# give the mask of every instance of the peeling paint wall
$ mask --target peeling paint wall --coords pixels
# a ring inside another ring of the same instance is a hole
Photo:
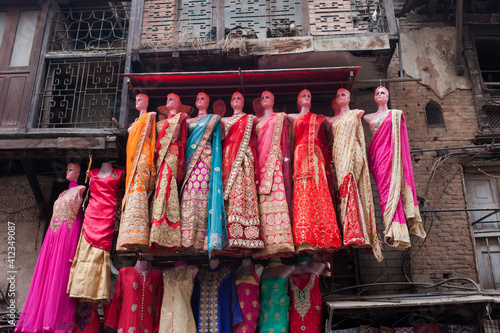
[[[459,76],[455,75],[455,49],[456,31],[455,27],[445,26],[440,27],[426,27],[419,29],[401,29],[401,44],[403,56],[402,57],[403,68],[407,75],[413,78],[422,78],[421,83],[431,88],[438,97],[442,99],[448,94],[458,89],[471,89],[470,81],[467,75]]]

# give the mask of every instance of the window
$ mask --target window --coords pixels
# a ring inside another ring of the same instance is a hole
[[[471,211],[470,214],[476,247],[476,255],[479,269],[482,288],[489,289],[500,289],[500,212],[494,209],[500,207],[500,173],[493,170],[498,170],[498,166],[493,166],[487,167],[479,166],[477,169],[465,174],[467,195],[469,208],[484,209],[480,211]]]
[[[500,89],[500,63],[498,60],[500,57],[500,40],[492,38],[491,39],[487,38],[479,38],[475,40],[476,50],[480,69],[483,82],[487,89]]]
[[[442,110],[440,105],[436,102],[431,100],[427,104],[425,108],[426,114],[426,119],[427,125],[438,126],[444,126],[444,122]]]

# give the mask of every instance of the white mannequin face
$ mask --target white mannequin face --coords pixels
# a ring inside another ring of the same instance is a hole
[[[148,99],[146,95],[140,94],[136,96],[136,103],[135,105],[137,110],[141,111],[143,110],[147,110],[148,104]]]
[[[231,107],[236,110],[240,110],[243,108],[244,104],[244,98],[242,94],[238,92],[237,92],[233,94],[231,100]]]
[[[301,91],[298,96],[297,103],[299,107],[305,107],[310,108],[311,106],[311,98],[312,100],[311,94],[309,90],[305,89],[306,90]]]
[[[77,181],[78,178],[80,173],[80,167],[79,165],[74,163],[71,163],[67,165],[66,178],[69,181]]]
[[[271,92],[267,91],[264,91],[261,96],[261,105],[264,109],[268,108],[272,108],[274,104],[274,96]]]
[[[178,95],[174,94],[169,94],[167,97],[166,107],[168,111],[172,110],[176,110],[179,108],[180,104],[180,99]]]
[[[374,99],[377,104],[385,104],[388,102],[389,98],[389,94],[386,88],[382,87],[378,87],[375,92]]]
[[[348,106],[350,101],[350,94],[348,90],[340,88],[337,92],[337,104],[340,106]]]
[[[203,93],[199,93],[197,96],[195,104],[198,109],[206,109],[208,108],[210,99],[209,98],[207,94]]]

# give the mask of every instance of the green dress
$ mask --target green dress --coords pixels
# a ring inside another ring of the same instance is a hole
[[[271,277],[262,280],[260,292],[261,298],[261,306],[259,316],[259,322],[260,332],[265,333],[289,333],[289,313],[290,299],[288,295],[288,279],[281,277]]]

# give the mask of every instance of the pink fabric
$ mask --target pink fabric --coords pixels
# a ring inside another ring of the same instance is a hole
[[[260,277],[256,274],[253,263],[250,267],[251,277],[246,275],[244,281],[253,279],[253,283],[245,282],[236,280],[238,298],[243,319],[242,321],[235,326],[234,331],[236,333],[255,333],[260,309],[259,291],[260,287]]]
[[[70,182],[70,189],[61,193],[54,206],[54,215],[50,225],[61,223],[55,231],[49,226],[40,252],[28,295],[14,332],[23,332],[36,333],[43,332],[66,333],[72,332],[74,326],[76,315],[77,300],[69,298],[66,292],[71,265],[70,259],[73,259],[79,238],[82,225],[82,212],[80,208],[82,200],[79,191],[80,186],[75,182]],[[59,204],[66,200],[73,203],[72,207]],[[69,219],[70,215],[77,216],[73,221]],[[61,207],[64,211],[60,212],[56,207]]]
[[[368,158],[370,169],[376,181],[378,187],[380,198],[380,203],[383,216],[388,199],[392,172],[393,144],[392,119],[392,111],[390,111],[374,134],[368,150]],[[409,147],[409,142],[404,114],[401,114],[400,138],[401,144],[401,158],[403,166],[404,181],[412,190],[414,203],[417,204],[417,199],[413,174],[412,164]],[[406,221],[402,202],[400,197],[393,221],[406,225]]]

